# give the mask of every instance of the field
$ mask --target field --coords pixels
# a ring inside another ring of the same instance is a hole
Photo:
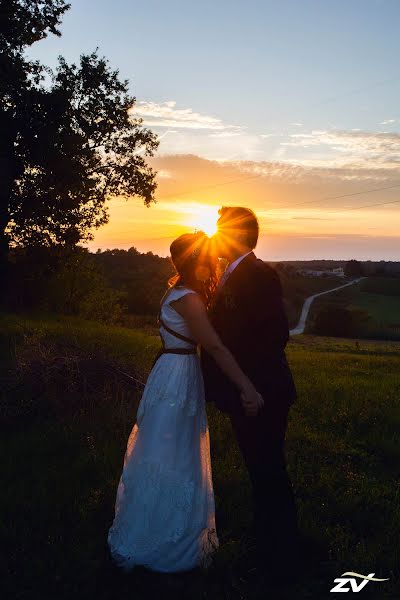
[[[298,323],[303,305],[306,298],[314,294],[334,288],[348,281],[347,279],[343,280],[337,277],[309,277],[296,273],[292,270],[288,272],[281,269],[279,273],[281,281],[285,306],[290,328],[294,328]]]
[[[299,399],[292,409],[287,444],[288,463],[296,494],[305,546],[302,573],[298,583],[268,590],[254,577],[254,547],[248,530],[251,516],[249,483],[227,419],[212,407],[208,408],[217,509],[217,523],[221,547],[210,570],[176,578],[138,571],[124,577],[110,565],[106,544],[127,437],[133,424],[139,393],[127,375],[143,380],[159,344],[147,331],[108,327],[82,320],[3,314],[0,318],[1,360],[1,448],[3,483],[1,498],[1,535],[4,552],[0,566],[4,599],[76,600],[147,599],[166,597],[198,599],[329,598],[333,580],[347,570],[391,579],[384,583],[370,582],[362,592],[366,598],[399,598],[400,565],[400,493],[398,470],[400,455],[400,343],[368,342],[299,336],[290,343],[287,353],[298,385]]]
[[[343,306],[364,311],[370,317],[362,326],[358,335],[363,338],[400,340],[400,278],[368,277],[357,284],[318,298],[313,302],[310,312],[308,321],[310,324],[318,311],[327,306]]]

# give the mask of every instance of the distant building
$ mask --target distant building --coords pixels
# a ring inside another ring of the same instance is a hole
[[[343,267],[332,269],[319,270],[307,269],[302,269],[298,270],[299,274],[310,277],[322,277],[331,276],[340,277],[344,277],[345,275]]]
[[[339,277],[343,277],[345,276],[344,269],[343,267],[337,267],[339,268],[332,269],[332,273],[337,276]]]

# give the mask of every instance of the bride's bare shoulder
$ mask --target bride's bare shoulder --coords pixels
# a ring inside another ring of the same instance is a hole
[[[199,295],[196,292],[192,291],[171,302],[171,304],[176,311],[184,317],[197,315],[205,312],[205,308],[204,303]]]

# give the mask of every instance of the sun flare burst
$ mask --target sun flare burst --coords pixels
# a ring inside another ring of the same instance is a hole
[[[217,226],[216,224],[219,217],[218,212],[218,207],[209,205],[204,205],[196,207],[193,214],[190,220],[190,225],[199,231],[203,231],[210,237],[214,235],[217,231]]]

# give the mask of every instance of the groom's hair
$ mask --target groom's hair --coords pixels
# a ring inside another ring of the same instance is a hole
[[[259,234],[259,224],[256,215],[251,209],[243,207],[230,207],[224,206],[219,211],[220,217],[218,221],[218,227],[226,231],[226,234],[234,236],[235,231],[239,231],[241,233],[246,233],[246,245],[253,249],[256,247]]]

